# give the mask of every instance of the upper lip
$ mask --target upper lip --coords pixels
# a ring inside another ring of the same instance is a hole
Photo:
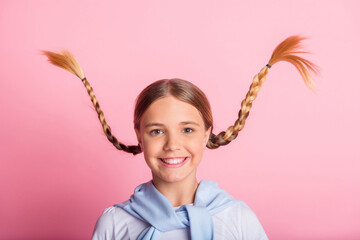
[[[162,157],[159,159],[182,159],[188,157],[186,156],[184,157]]]

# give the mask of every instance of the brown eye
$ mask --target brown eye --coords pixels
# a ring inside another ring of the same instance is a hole
[[[158,135],[163,133],[163,130],[157,129],[153,129],[155,130],[150,131],[150,135]]]
[[[192,128],[185,128],[183,131],[183,132],[188,133],[190,133],[194,131]]]

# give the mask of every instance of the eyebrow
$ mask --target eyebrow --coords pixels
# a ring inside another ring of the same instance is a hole
[[[201,125],[197,123],[192,121],[184,121],[179,123],[181,124],[179,125],[192,125],[190,124],[199,126]],[[164,124],[160,123],[156,123],[156,122],[154,123],[149,123],[145,125],[145,128],[155,126],[164,126]]]

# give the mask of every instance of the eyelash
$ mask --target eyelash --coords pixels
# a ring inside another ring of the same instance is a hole
[[[161,134],[158,132],[162,132],[163,134],[163,130],[159,129],[155,129],[150,131],[150,135],[157,135]],[[194,132],[194,129],[190,128],[186,128],[181,131],[185,133],[190,133]]]

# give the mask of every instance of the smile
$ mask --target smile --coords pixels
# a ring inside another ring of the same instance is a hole
[[[183,166],[187,161],[190,158],[188,157],[182,157],[180,158],[159,158],[160,161],[165,167],[174,168]]]

